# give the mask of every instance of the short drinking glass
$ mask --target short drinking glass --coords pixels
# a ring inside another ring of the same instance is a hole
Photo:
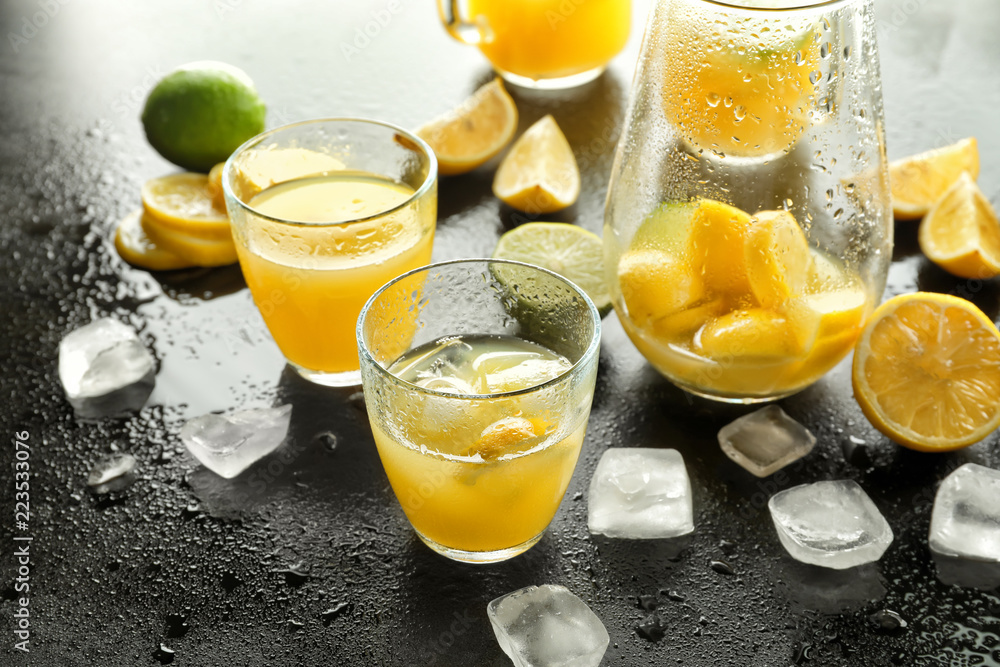
[[[257,136],[240,147],[228,160],[223,175],[223,186],[241,268],[255,302],[273,338],[290,364],[304,377],[319,384],[345,386],[361,383],[354,330],[362,305],[384,282],[430,261],[436,218],[437,194],[437,166],[433,152],[421,139],[393,125],[365,119],[327,119],[294,123]]]
[[[395,495],[420,539],[437,552],[455,560],[482,563],[505,560],[527,550],[539,540],[558,509],[579,457],[593,396],[600,338],[600,318],[592,302],[578,287],[555,274],[527,264],[494,260],[457,260],[419,269],[394,280],[376,293],[361,312],[357,332],[365,397],[376,446]]]

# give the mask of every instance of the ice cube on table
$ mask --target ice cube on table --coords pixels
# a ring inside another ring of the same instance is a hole
[[[618,538],[637,539],[669,538],[689,533],[694,530],[691,484],[681,455],[677,450],[650,448],[613,448],[607,450],[600,460],[590,483],[588,505],[588,524],[590,532]]]
[[[288,404],[274,408],[254,409],[234,412],[227,415],[207,414],[192,419],[183,426],[180,435],[185,446],[203,465],[222,477],[233,478],[257,461],[275,450],[285,439],[289,426],[292,407]]]
[[[814,435],[806,428],[790,417],[778,405],[770,405],[739,418],[722,428],[718,434],[718,441],[724,453],[732,460],[752,474],[758,477],[765,477],[810,453],[816,442]]]
[[[972,463],[967,463],[957,469],[944,479],[937,491],[931,517],[929,543],[932,550],[942,555],[992,562],[1000,562],[1000,471]]]
[[[68,400],[78,416],[92,419],[123,414],[140,409],[146,402],[155,384],[155,361],[131,327],[111,318],[101,318],[71,332],[60,341],[58,366],[60,379]]]
[[[87,483],[96,493],[101,494],[123,490],[136,481],[137,477],[136,471],[137,461],[131,454],[119,454],[106,457],[97,462],[88,475]]]
[[[487,609],[488,616],[501,649],[508,655],[516,667],[595,667],[599,665],[610,641],[609,634],[600,619],[585,603],[566,588],[557,584],[525,587],[490,602]]]
[[[781,543],[793,558],[802,562],[835,569],[846,569],[878,560],[892,542],[893,534],[889,525],[865,491],[853,480],[840,480],[804,484],[775,494],[769,501],[768,506]]]

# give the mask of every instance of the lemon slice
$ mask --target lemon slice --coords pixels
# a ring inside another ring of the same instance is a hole
[[[640,249],[627,252],[618,262],[618,279],[623,301],[629,318],[638,327],[650,326],[653,322],[693,306],[703,298],[705,291],[701,278],[676,256],[664,251],[651,249]]]
[[[803,290],[809,276],[812,259],[807,238],[793,216],[788,211],[761,211],[753,216],[747,229],[745,243],[745,262],[748,280],[752,293],[761,305],[768,308],[775,308]]]
[[[926,256],[939,266],[954,275],[971,279],[987,279],[1000,274],[1000,221],[995,210],[967,172],[962,174],[955,183],[934,206],[921,223],[918,235],[919,245]]]
[[[963,172],[969,172],[974,180],[979,175],[979,156],[975,138],[969,137],[949,146],[925,152],[891,163],[889,168],[893,213],[896,218],[903,220],[922,218],[930,209],[955,182]]]
[[[209,239],[178,231],[171,227],[163,225],[162,221],[147,213],[141,217],[141,224],[144,232],[156,245],[186,260],[191,264],[206,267],[223,266],[237,262],[236,248],[231,236],[227,239]]]
[[[579,170],[570,145],[552,116],[548,114],[530,127],[514,144],[499,166],[493,184],[493,192],[498,198],[512,207],[532,215],[559,211],[573,204],[579,196],[581,187]]]
[[[702,199],[692,214],[689,254],[692,258],[693,270],[702,277],[709,291],[739,297],[750,293],[750,286],[748,281],[745,244],[751,216],[742,210],[719,201]]]
[[[589,231],[575,225],[566,223],[536,222],[524,224],[502,235],[493,254],[493,258],[520,261],[548,269],[566,278],[577,285],[591,298],[603,318],[612,308],[611,299],[605,282],[603,270],[603,244],[601,238]]]
[[[456,108],[418,129],[415,133],[430,144],[438,159],[439,173],[443,175],[453,175],[465,173],[480,166],[494,157],[511,141],[517,128],[518,113],[514,102],[498,78],[481,87]]]
[[[149,180],[143,185],[141,193],[144,210],[159,222],[161,227],[208,240],[225,240],[230,238],[230,224],[224,208],[220,211],[213,203],[213,197],[208,186],[209,180],[206,175],[193,173],[179,173]]]
[[[894,297],[875,310],[856,346],[852,375],[854,394],[862,410],[874,427],[899,444],[922,451],[949,451],[980,441],[1000,426],[1000,331],[973,303],[953,296],[933,293],[914,293]]]
[[[225,212],[226,210],[222,180],[222,174],[225,166],[225,162],[220,162],[211,169],[208,175],[207,187],[213,206],[216,210]]]
[[[127,262],[138,267],[154,271],[163,271],[193,267],[194,263],[156,244],[146,233],[140,221],[144,214],[141,208],[127,215],[119,224],[116,230],[114,242],[119,255]]]
[[[769,362],[790,360],[803,357],[814,345],[818,328],[818,317],[800,317],[792,313],[782,313],[760,308],[752,308],[744,310],[735,310],[710,320],[696,335],[695,347],[702,354],[716,360],[735,359],[750,359]]]

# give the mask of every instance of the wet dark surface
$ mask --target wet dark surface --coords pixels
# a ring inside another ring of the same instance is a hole
[[[490,75],[479,55],[447,40],[428,2],[407,0],[357,53],[342,51],[388,2],[264,2],[252,0],[57,3],[6,0],[0,7],[0,313],[0,422],[3,434],[0,510],[0,663],[46,665],[507,665],[485,617],[488,600],[528,584],[561,583],[586,600],[612,635],[606,665],[1000,665],[1000,596],[970,585],[996,586],[996,573],[933,560],[925,544],[933,495],[942,476],[967,460],[1000,468],[998,436],[952,455],[923,455],[898,448],[871,429],[852,398],[847,363],[781,406],[815,432],[819,444],[809,457],[764,481],[752,477],[720,454],[714,433],[743,410],[692,400],[660,378],[633,348],[612,314],[607,320],[593,415],[576,475],[549,532],[530,552],[504,564],[481,568],[453,563],[433,554],[414,537],[386,482],[360,400],[352,391],[315,388],[286,369],[234,267],[151,275],[120,262],[109,240],[115,223],[138,204],[142,181],[173,170],[146,145],[138,118],[146,90],[172,67],[191,60],[220,59],[247,69],[269,106],[269,126],[319,116],[368,115],[413,127],[455,105]],[[1000,197],[1000,40],[1000,9],[994,0],[884,0],[878,8],[889,152],[893,158],[975,134],[982,154],[981,186],[995,205]],[[585,489],[601,452],[612,446],[672,446],[684,454],[694,486],[696,531],[681,540],[630,542],[588,536]],[[880,562],[848,572],[827,571],[794,562],[783,553],[765,508],[769,495],[802,482],[840,478],[857,479],[885,514],[897,538]],[[156,388],[146,407],[132,418],[84,423],[75,418],[59,387],[54,359],[60,337],[103,314],[133,323],[160,363]],[[524,126],[551,111],[573,144],[583,173],[583,195],[574,207],[553,217],[600,232],[605,186],[642,28],[606,76],[571,96],[515,93]],[[294,405],[290,441],[237,479],[224,481],[195,463],[176,435],[184,420],[208,411],[278,403]],[[490,168],[442,182],[435,259],[490,254],[499,233],[524,219],[492,198]],[[953,279],[920,256],[913,223],[901,223],[887,294],[924,288],[969,297],[996,319],[1000,305],[1000,283]],[[11,618],[16,609],[14,535],[30,535],[30,654],[16,651]],[[125,489],[98,496],[87,487],[87,472],[104,456],[128,452],[138,460],[137,480]],[[15,529],[12,473],[17,432],[28,432],[31,516],[28,530]]]

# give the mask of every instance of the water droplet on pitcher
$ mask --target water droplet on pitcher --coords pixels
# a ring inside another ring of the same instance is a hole
[[[829,42],[826,42],[821,45],[820,52],[820,57],[825,59],[829,56],[830,50],[830,46]]]
[[[809,77],[810,83],[814,85],[821,79],[822,73],[818,70],[814,70],[810,72]]]
[[[721,96],[714,92],[710,93],[706,96],[706,103],[711,107],[716,108],[721,100]]]
[[[746,115],[746,111],[745,107],[741,105],[737,105],[734,110],[734,114],[736,122],[740,122],[744,119]]]

